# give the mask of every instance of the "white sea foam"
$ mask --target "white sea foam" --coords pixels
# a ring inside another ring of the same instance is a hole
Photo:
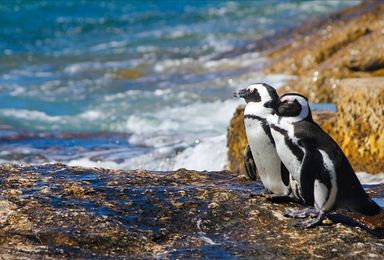
[[[234,46],[228,41],[224,40],[226,39],[217,38],[219,37],[214,34],[211,33],[207,34],[205,41],[207,45],[214,49],[217,53],[224,52],[232,50]]]
[[[236,68],[244,67],[256,64],[261,64],[266,61],[265,57],[260,56],[260,54],[256,52],[252,52],[254,53],[246,53],[233,58],[227,59],[227,58],[215,60],[209,60],[205,62],[204,61],[204,66],[208,69],[228,68],[230,66]]]
[[[362,184],[371,184],[369,185],[376,184],[383,184],[384,182],[384,172],[382,173],[374,174],[370,174],[366,172],[357,172],[356,174],[358,178]]]
[[[122,68],[124,69],[133,65],[134,64],[135,65],[136,60],[132,60],[128,61],[115,61],[95,62],[84,62],[71,64],[69,65],[64,68],[64,72],[70,74],[75,74],[80,72],[87,71],[106,69],[113,69]]]
[[[86,157],[82,158],[81,158],[68,161],[66,164],[70,166],[74,166],[91,167],[97,167],[113,169],[119,169],[123,168],[122,165],[116,163],[112,161],[104,161],[106,160],[100,161],[93,161]]]
[[[108,50],[114,48],[120,48],[126,46],[129,42],[127,40],[124,40],[120,41],[112,41],[104,43],[98,44],[92,47],[91,48],[92,51],[99,51]]]
[[[218,133],[224,130],[228,124],[229,120],[238,104],[240,104],[240,100],[232,99],[234,100],[218,101],[207,103],[197,102],[190,105],[164,108],[156,112],[147,113],[143,113],[139,115],[131,115],[128,119],[124,127],[128,132],[132,132],[137,134],[148,133],[155,133],[159,131],[181,130],[192,133],[203,133],[206,131],[212,131]]]
[[[122,92],[118,93],[104,96],[103,98],[105,102],[110,102],[118,99],[122,99],[127,97],[130,96],[136,95],[140,93],[140,91],[136,90],[128,90],[130,91]]]
[[[211,171],[218,170],[222,170],[225,168],[227,161],[226,135],[214,136],[216,137],[205,138],[199,141],[197,145],[188,148],[176,156],[175,161],[173,168],[175,170],[181,168],[185,168],[193,170],[206,170]]]
[[[47,114],[44,112],[34,110],[20,109],[0,109],[0,113],[1,115],[6,117],[10,117],[27,120],[35,120],[49,122],[57,122],[61,120],[61,116],[51,116]]]
[[[25,125],[32,125],[35,129],[44,130],[56,130],[68,128],[75,129],[87,129],[86,124],[89,125],[88,129],[92,129],[92,126],[96,126],[98,121],[102,121],[106,116],[103,112],[95,110],[88,110],[83,112],[76,115],[49,115],[46,113],[41,111],[22,109],[0,109],[0,117],[6,118],[17,119]]]
[[[201,64],[197,64],[197,61],[191,58],[184,58],[182,59],[168,59],[161,61],[157,62],[155,66],[154,65],[154,70],[157,72],[163,72],[167,71],[168,73],[170,72],[174,72],[175,70],[175,68],[179,68],[185,66],[190,66],[194,64],[198,66]]]

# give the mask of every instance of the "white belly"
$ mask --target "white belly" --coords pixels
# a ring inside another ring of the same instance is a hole
[[[289,191],[288,187],[284,184],[281,178],[281,162],[279,157],[274,146],[271,142],[269,138],[264,131],[260,122],[260,121],[253,119],[245,119],[245,125],[247,136],[248,141],[261,180],[266,189],[271,190],[274,194],[283,195],[287,195]]]

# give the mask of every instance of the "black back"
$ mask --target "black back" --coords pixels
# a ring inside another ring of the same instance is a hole
[[[311,147],[316,150],[319,149],[325,151],[333,162],[336,173],[336,179],[338,190],[336,201],[336,206],[345,209],[362,213],[368,215],[372,215],[376,214],[380,211],[380,207],[366,194],[351,165],[341,149],[334,140],[315,123],[310,120],[305,120],[294,123],[294,134],[300,141],[299,143],[307,149],[311,149]],[[315,176],[327,185],[328,179],[324,171],[318,171],[319,176]],[[315,160],[323,160],[320,158],[311,158]],[[320,152],[316,155],[319,156]]]

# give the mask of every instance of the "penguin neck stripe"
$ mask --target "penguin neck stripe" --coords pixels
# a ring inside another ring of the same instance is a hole
[[[255,115],[247,114],[245,116],[244,114],[244,119],[250,119],[257,120],[261,122],[261,125],[265,133],[268,137],[271,143],[275,146],[275,143],[268,125],[267,120],[261,117]]]
[[[284,136],[284,138],[285,142],[288,147],[296,157],[299,161],[302,161],[304,154],[302,150],[295,144],[292,141],[289,137],[288,135],[288,131],[277,126],[273,124],[271,124],[270,127]]]
[[[253,119],[261,121],[265,121],[266,119],[263,118],[255,115],[247,114],[245,116],[244,114],[244,119],[247,119],[245,118],[249,119]]]

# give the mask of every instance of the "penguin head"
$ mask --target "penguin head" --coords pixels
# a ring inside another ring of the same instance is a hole
[[[286,93],[280,97],[278,104],[273,107],[274,111],[277,116],[290,118],[290,121],[295,122],[304,120],[313,121],[310,108],[308,103],[308,99],[304,96],[300,94],[296,93]]]
[[[267,109],[271,108],[265,105],[265,104],[269,102],[276,102],[279,100],[279,96],[277,94],[276,89],[271,86],[265,83],[256,83],[248,86],[248,87],[235,92],[234,91],[234,95],[237,97],[245,98],[243,99],[248,103],[246,104],[253,103],[254,103],[263,107]]]

